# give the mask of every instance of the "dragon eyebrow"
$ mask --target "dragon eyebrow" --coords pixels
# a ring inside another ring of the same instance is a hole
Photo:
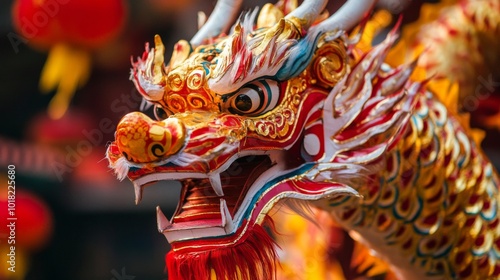
[[[254,36],[250,36],[255,30],[253,23],[257,14],[257,10],[243,16],[233,29],[233,33],[229,38],[225,48],[218,57],[217,65],[213,71],[213,75],[208,82],[211,89],[216,92],[221,92],[234,91],[251,81],[264,77],[272,77],[276,79],[275,75],[281,67],[288,56],[288,52],[291,47],[296,45],[301,36],[298,32],[293,22],[283,19],[276,25]]]

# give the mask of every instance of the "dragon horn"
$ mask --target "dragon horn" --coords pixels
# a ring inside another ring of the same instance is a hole
[[[212,38],[220,34],[228,29],[231,25],[236,14],[239,10],[243,0],[218,0],[218,1],[212,13],[207,21],[199,30],[193,37],[190,42],[192,46],[197,46],[201,44],[205,39]]]
[[[290,13],[284,18],[289,19],[297,18],[304,22],[301,23],[301,27],[306,30],[311,26],[319,15],[325,8],[328,1],[326,0],[304,0],[302,4],[297,8]]]
[[[316,25],[312,27],[310,31],[317,31],[321,33],[329,32],[330,31],[349,30],[355,26],[363,19],[365,15],[373,9],[374,5],[377,1],[375,0],[348,0],[341,8],[327,19]]]

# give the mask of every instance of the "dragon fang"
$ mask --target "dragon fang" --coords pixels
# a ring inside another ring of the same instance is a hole
[[[262,225],[271,221],[268,212],[280,201],[299,201],[326,211],[356,239],[374,250],[388,262],[402,279],[497,278],[500,274],[500,225],[498,217],[498,178],[492,166],[455,119],[423,84],[409,79],[416,62],[390,68],[384,61],[397,36],[393,30],[382,43],[363,53],[356,49],[356,42],[345,35],[373,10],[376,0],[349,1],[336,13],[328,17],[323,12],[327,1],[306,0],[296,9],[284,1],[274,5],[268,4],[241,17],[225,36],[242,1],[220,0],[210,18],[190,42],[181,41],[176,44],[169,64],[164,64],[164,47],[158,35],[153,49],[147,45],[144,54],[133,63],[131,79],[145,100],[155,106],[156,121],[139,112],[128,113],[118,124],[115,141],[108,147],[107,157],[119,180],[127,177],[133,182],[138,203],[145,184],[161,180],[179,180],[183,187],[175,215],[170,220],[157,208],[158,228],[173,246],[167,257],[169,279],[274,279],[277,255],[274,242]]]

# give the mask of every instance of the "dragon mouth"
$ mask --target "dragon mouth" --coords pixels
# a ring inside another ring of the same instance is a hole
[[[157,209],[158,229],[167,239],[170,243],[178,241],[206,237],[224,236],[233,233],[237,226],[239,218],[243,215],[243,211],[237,211],[244,208],[243,203],[255,181],[274,165],[267,155],[242,157],[236,160],[223,172],[210,175],[209,178],[190,178],[180,180],[182,187],[180,200],[170,223],[165,217],[159,208]]]
[[[276,151],[270,154],[245,156],[237,158],[222,171],[214,171],[208,174],[200,173],[179,173],[171,172],[165,173],[159,172],[146,175],[135,180],[134,184],[136,191],[136,199],[140,200],[144,186],[155,181],[164,180],[178,180],[182,187],[180,198],[176,211],[170,219],[165,216],[159,207],[157,207],[157,223],[159,232],[163,234],[170,243],[193,240],[203,238],[213,238],[229,236],[235,233],[242,224],[253,224],[261,222],[270,206],[266,206],[270,200],[262,197],[263,186],[270,181],[299,167],[302,163],[298,161],[294,163],[288,160],[285,167],[284,160],[271,160],[284,154]],[[257,200],[263,207],[256,209],[252,207]]]

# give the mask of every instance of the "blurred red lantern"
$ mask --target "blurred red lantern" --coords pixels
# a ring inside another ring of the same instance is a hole
[[[44,50],[51,50],[42,73],[40,81],[41,91],[48,92],[57,88],[57,92],[49,106],[49,115],[54,118],[60,118],[66,111],[74,91],[80,86],[84,84],[88,78],[90,70],[90,52],[102,47],[116,37],[125,22],[126,6],[123,0],[15,0],[12,10],[14,25],[24,40],[33,47]]]
[[[0,249],[8,253],[0,255],[0,261],[8,264],[8,267],[14,267],[13,270],[4,270],[0,271],[0,279],[23,279],[28,269],[29,259],[30,253],[40,249],[47,244],[52,234],[53,228],[53,220],[52,213],[43,200],[29,191],[23,190],[17,185],[15,189],[15,194],[9,193],[10,197],[15,195],[15,199],[8,198],[7,191],[0,195],[0,209],[2,209],[0,216],[1,220],[6,224],[1,228],[0,233],[2,237],[0,244]],[[7,181],[7,177],[1,176],[3,182]],[[11,272],[15,269],[15,274]]]
[[[51,235],[53,227],[52,214],[45,202],[37,196],[27,191],[17,188],[16,191],[15,205],[16,229],[16,234],[15,238],[17,247],[27,251],[32,251],[37,250],[44,246],[48,241]],[[7,205],[8,201],[3,197],[0,201],[1,209],[8,209]],[[4,221],[8,219],[5,218]]]

